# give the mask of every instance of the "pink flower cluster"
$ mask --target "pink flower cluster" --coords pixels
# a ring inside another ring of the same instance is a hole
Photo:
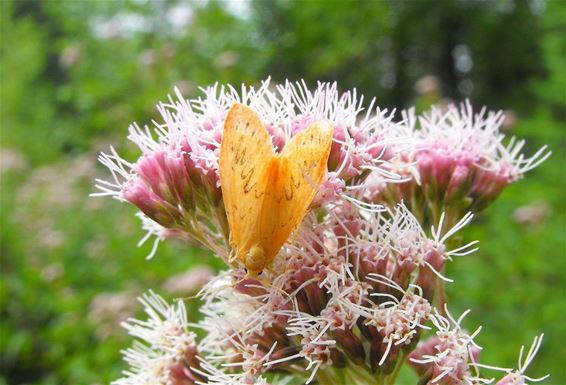
[[[460,106],[450,105],[444,108],[434,108],[417,117],[413,110],[405,111],[400,139],[392,152],[397,155],[390,158],[390,162],[397,165],[397,173],[403,177],[399,183],[386,183],[378,174],[371,178],[368,184],[372,187],[375,202],[391,205],[403,200],[414,213],[425,212],[424,220],[428,218],[437,219],[442,212],[448,212],[450,222],[470,210],[478,212],[494,201],[508,185],[521,179],[525,173],[540,165],[550,154],[545,145],[530,157],[525,157],[521,152],[526,142],[512,138],[506,144],[504,135],[500,130],[505,118],[502,112],[489,112],[484,108],[475,113],[470,103],[467,101]]]
[[[334,126],[334,139],[328,164],[329,172],[314,204],[319,205],[339,200],[346,188],[355,188],[359,179],[376,170],[393,155],[386,148],[388,138],[399,124],[393,122],[393,114],[372,106],[364,115],[363,98],[358,98],[355,91],[339,94],[336,84],[322,83],[312,92],[302,83],[289,83],[274,86],[266,79],[258,89],[242,86],[241,93],[231,86],[224,87],[214,86],[204,90],[204,98],[186,101],[176,89],[176,99],[170,98],[169,102],[158,104],[163,123],[154,122],[153,129],[131,125],[129,139],[141,149],[143,155],[134,163],[126,161],[112,148],[110,152],[101,154],[99,160],[112,172],[112,181],[97,180],[98,195],[109,195],[119,200],[130,202],[139,208],[146,229],[159,239],[179,237],[212,250],[221,257],[227,257],[226,242],[228,231],[219,182],[218,159],[224,119],[229,108],[236,102],[248,105],[258,113],[272,137],[274,147],[280,151],[290,138],[316,120],[331,121]]]
[[[317,119],[331,122],[335,129],[327,173],[297,234],[290,239],[260,278],[249,278],[242,267],[235,264],[208,283],[200,292],[202,320],[196,326],[205,332],[202,339],[190,331],[182,301],[171,307],[153,292],[142,299],[149,321],[130,320],[125,326],[139,341],[123,355],[131,367],[115,385],[128,385],[144,383],[176,385],[211,384],[272,384],[298,379],[304,383],[345,384],[394,383],[401,367],[408,363],[426,385],[487,384],[493,379],[483,377],[483,371],[504,371],[498,385],[520,384],[540,381],[524,374],[539,348],[542,337],[536,339],[525,360],[521,357],[517,370],[480,364],[480,347],[473,341],[479,330],[470,334],[461,325],[465,313],[457,320],[451,317],[445,303],[444,284],[452,280],[445,275],[445,265],[454,258],[475,252],[477,242],[462,243],[452,236],[472,220],[470,210],[479,211],[498,196],[502,189],[542,162],[549,155],[544,148],[529,159],[520,154],[523,143],[512,140],[506,146],[499,128],[503,119],[500,113],[473,112],[469,103],[443,111],[436,109],[417,118],[412,111],[404,112],[400,120],[371,102],[367,110],[355,91],[339,94],[336,84],[321,83],[312,91],[303,83],[272,84],[268,79],[257,88],[210,87],[201,99],[185,100],[176,90],[176,98],[158,106],[164,123],[155,123],[152,129],[131,125],[129,138],[143,151],[141,157],[132,164],[113,151],[99,157],[112,173],[113,181],[97,180],[98,195],[109,195],[138,207],[146,230],[158,240],[174,237],[205,247],[228,262],[230,230],[227,223],[218,176],[219,148],[225,115],[234,102],[246,104],[259,114],[270,134],[274,148],[281,150],[291,137]]]
[[[433,313],[434,290],[437,280],[446,279],[436,268],[454,255],[443,242],[447,239],[428,238],[413,215],[402,205],[394,211],[379,211],[351,207],[348,223],[341,222],[338,207],[321,222],[314,213],[305,219],[297,240],[283,249],[270,270],[259,280],[247,278],[242,270],[231,270],[221,275],[203,289],[205,319],[201,324],[207,333],[200,350],[204,358],[218,356],[220,351],[233,350],[234,357],[243,357],[251,348],[256,353],[241,361],[242,376],[250,375],[244,367],[262,368],[258,374],[284,370],[290,366],[304,365],[306,383],[325,376],[338,366],[354,381],[358,377],[391,379],[415,346]],[[472,243],[456,250],[456,255],[471,251]],[[451,235],[468,221],[468,217],[456,228],[446,232]],[[355,368],[348,368],[348,362],[355,362]],[[261,361],[251,364],[252,356]],[[353,207],[344,201],[344,206]]]

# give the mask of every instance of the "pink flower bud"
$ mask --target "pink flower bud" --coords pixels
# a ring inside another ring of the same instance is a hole
[[[311,115],[301,115],[294,117],[294,118],[291,123],[291,135],[293,136],[297,134],[297,133],[306,129],[310,125],[315,122],[316,119]]]
[[[476,174],[472,185],[471,194],[475,201],[476,209],[482,209],[495,200],[499,196],[506,186],[513,182],[513,178],[511,177],[502,170],[498,172],[480,169]]]
[[[165,227],[173,227],[179,218],[177,209],[152,191],[141,179],[135,178],[125,184],[122,190],[122,195],[124,199],[135,205],[145,214],[156,222]]]
[[[362,222],[355,208],[351,203],[345,203],[335,208],[336,217],[333,228],[335,235],[340,237],[349,236],[356,236],[360,231],[362,226]]]
[[[329,171],[336,171],[340,164],[344,159],[345,155],[344,148],[344,143],[346,136],[345,127],[341,125],[334,125],[333,140],[331,147],[328,163],[328,167]]]
[[[419,376],[423,376],[430,368],[432,365],[431,363],[427,363],[415,362],[415,360],[420,360],[426,356],[432,356],[436,354],[436,346],[440,344],[440,339],[435,336],[429,338],[425,341],[418,344],[416,349],[411,352],[408,357],[408,362],[410,366],[414,369]]]
[[[446,194],[446,199],[450,201],[455,199],[464,197],[469,191],[470,186],[469,185],[468,178],[470,171],[468,167],[461,165],[456,166],[448,183]]]
[[[325,175],[316,195],[311,204],[313,206],[322,206],[327,204],[336,202],[340,198],[344,191],[345,185],[344,180],[339,178],[335,172],[329,172],[325,174]]]
[[[195,385],[198,380],[193,374],[183,363],[179,362],[180,363],[176,363],[169,367],[169,380],[171,381],[171,385]]]
[[[353,330],[333,330],[333,336],[336,341],[350,359],[357,364],[361,364],[365,362],[365,353],[363,345],[361,341],[352,331]]]

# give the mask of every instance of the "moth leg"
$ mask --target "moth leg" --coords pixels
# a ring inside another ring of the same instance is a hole
[[[266,271],[271,274],[276,274],[275,269],[274,271],[271,265],[264,267],[264,271]]]
[[[231,250],[228,259],[229,263],[233,263],[237,258],[236,248],[233,246],[231,246]]]
[[[298,237],[300,229],[301,223],[300,223],[293,229],[292,236],[292,243],[295,243],[298,239]]]
[[[313,189],[318,190],[319,186],[306,171],[302,168],[301,167],[301,172],[303,177],[307,182]]]

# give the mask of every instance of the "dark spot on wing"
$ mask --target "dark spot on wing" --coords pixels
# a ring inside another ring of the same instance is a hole
[[[286,227],[288,225],[289,221],[281,221],[280,226],[282,228]]]
[[[290,188],[285,187],[284,192],[285,190],[285,198],[290,201],[293,197],[294,194],[293,193],[294,191],[291,185]]]
[[[301,178],[298,178],[298,180],[295,180],[295,178],[294,174],[291,174],[290,177],[291,181],[291,186],[295,186],[295,188],[298,188],[301,184]]]
[[[240,176],[243,180],[247,180],[248,184],[250,180],[254,173],[255,169],[254,167],[249,167],[251,168],[247,171],[244,169],[242,169]]]
[[[243,138],[239,138],[235,144],[232,150],[234,153],[234,161],[238,164],[243,164],[245,158],[247,153],[248,148],[244,143],[242,139]]]
[[[249,193],[256,185],[257,183],[250,184],[251,180],[251,178],[247,180],[244,186],[244,190],[243,190],[245,194]]]

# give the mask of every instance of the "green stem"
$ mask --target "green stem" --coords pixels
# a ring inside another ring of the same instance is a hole
[[[334,382],[332,378],[326,370],[318,370],[315,376],[315,377],[320,385],[334,385]]]
[[[394,370],[385,378],[384,385],[394,385],[398,375],[401,368],[405,362],[405,355],[402,351],[398,356],[395,366]]]
[[[445,281],[439,278],[437,278],[435,287],[434,292],[435,290],[433,301],[437,309],[441,315],[446,316],[445,311],[445,305],[447,302],[447,298],[445,285]],[[445,269],[442,269],[441,274],[445,275]]]
[[[354,381],[351,383],[355,384],[382,385],[382,377],[378,375],[374,375],[370,373],[364,368],[358,366],[354,366],[348,369],[348,373]]]
[[[375,375],[369,372],[366,368],[355,365],[354,365],[341,369],[330,367],[325,368],[318,371],[315,377],[320,385],[384,385],[383,380],[383,376]]]

